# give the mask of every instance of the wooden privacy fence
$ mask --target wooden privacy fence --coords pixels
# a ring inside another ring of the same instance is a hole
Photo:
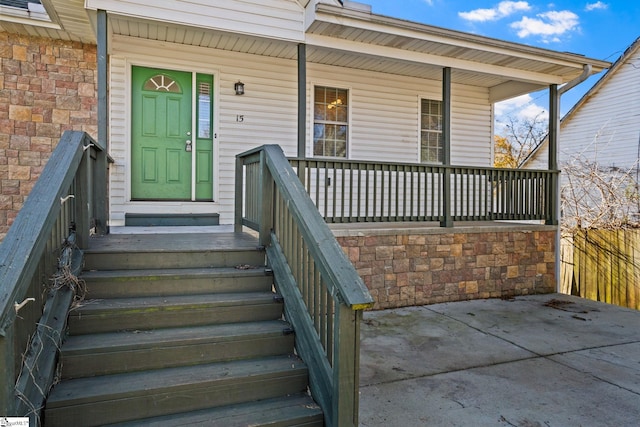
[[[596,230],[578,230],[569,235],[563,235],[561,246],[561,292],[634,309],[640,309],[640,229],[619,229],[611,230],[600,229]]]

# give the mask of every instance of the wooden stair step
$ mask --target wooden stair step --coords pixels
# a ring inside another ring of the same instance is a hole
[[[307,427],[323,427],[323,413],[319,406],[307,394],[300,394],[285,397],[223,407],[166,416],[118,424],[113,424],[108,427],[138,427],[142,426],[155,427],[176,427],[188,425],[198,425],[220,427],[244,427],[248,426],[257,427],[267,426],[272,427],[286,427],[290,426]]]
[[[288,354],[293,352],[294,337],[287,322],[280,320],[151,330],[145,331],[126,331],[96,334],[71,336],[66,340],[62,348],[62,379],[155,369],[204,363]]]
[[[266,292],[270,290],[273,282],[272,277],[266,275],[264,267],[259,267],[243,264],[236,267],[170,269],[114,270],[86,271],[80,276],[87,284],[88,298],[109,298],[154,296],[233,292]],[[175,283],[179,280],[180,284]]]
[[[305,364],[295,355],[228,362],[86,378],[64,381],[54,386],[49,396],[45,410],[45,422],[48,427],[75,425],[91,426],[135,420],[234,404],[254,400],[267,399],[304,392],[307,386],[308,374]]]
[[[250,293],[229,293],[194,295],[180,295],[156,297],[85,300],[81,306],[71,311],[69,318],[69,328],[71,334],[97,333],[124,330],[137,330],[225,323],[235,323],[248,321],[271,320],[280,318],[282,310],[282,302],[272,292],[254,292]]]
[[[168,249],[146,249],[138,251],[106,251],[86,250],[85,255],[85,270],[114,270],[168,268],[197,268],[234,267],[238,265],[265,266],[265,255],[263,250],[198,250],[184,251]]]

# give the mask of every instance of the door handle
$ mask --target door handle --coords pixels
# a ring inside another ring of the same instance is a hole
[[[192,142],[189,138],[187,141],[186,139],[185,151],[190,152],[192,151]]]

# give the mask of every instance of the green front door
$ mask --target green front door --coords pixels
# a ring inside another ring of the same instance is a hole
[[[192,129],[191,98],[191,73],[138,67],[132,67],[132,137],[131,178],[132,200],[189,200],[191,196],[191,152],[187,151],[187,141],[191,140],[190,136]]]
[[[192,73],[140,67],[132,67],[132,111],[131,194],[133,200],[192,200],[192,156],[194,144],[192,118]]]

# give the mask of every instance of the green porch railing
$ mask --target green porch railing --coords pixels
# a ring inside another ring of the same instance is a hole
[[[0,415],[5,416],[30,416],[32,425],[39,425],[39,416],[46,394],[53,383],[58,349],[63,335],[68,309],[74,297],[67,287],[46,292],[49,278],[62,263],[71,264],[71,258],[79,259],[78,251],[68,251],[72,247],[85,248],[91,232],[102,232],[106,222],[106,179],[107,157],[105,149],[84,132],[69,131],[64,133],[38,180],[0,246],[0,364],[3,368],[0,384]]]
[[[307,192],[326,221],[332,223],[411,221],[439,221],[444,224],[453,221],[512,220],[538,220],[551,221],[554,215],[553,202],[555,198],[553,180],[557,177],[558,171],[529,170],[417,164],[404,164],[367,161],[300,159],[294,158],[289,161],[297,173]],[[450,191],[444,191],[446,181],[449,185]]]
[[[358,426],[359,354],[360,325],[363,310],[372,307],[373,300],[367,289],[305,191],[279,146],[267,145],[238,155],[236,166],[236,232],[246,226],[258,231],[261,244],[265,246],[269,264],[273,270],[276,287],[285,299],[285,315],[296,331],[296,349],[309,367],[311,393],[325,413],[325,421],[328,426]]]

